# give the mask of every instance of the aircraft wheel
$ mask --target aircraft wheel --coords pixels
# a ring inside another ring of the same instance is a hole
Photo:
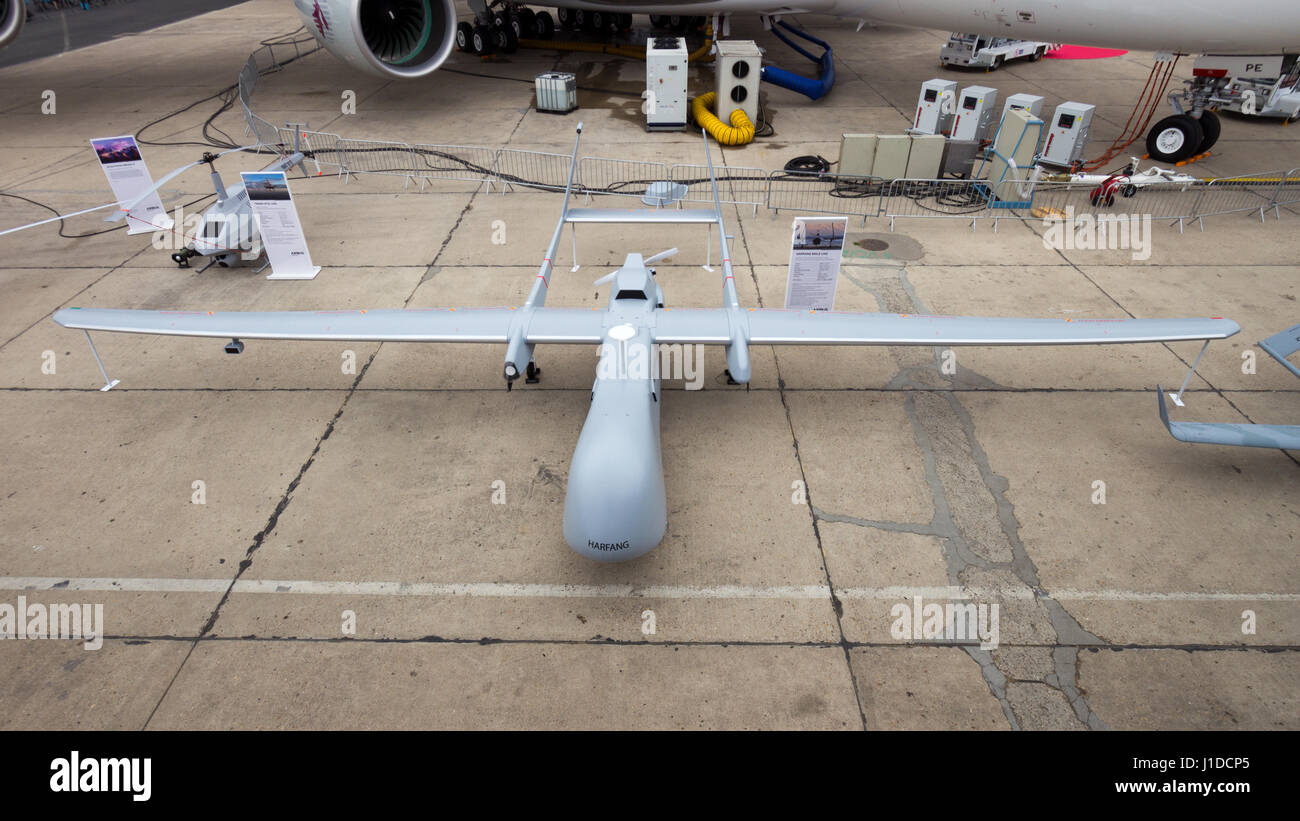
[[[1121,190],[1122,197],[1131,198],[1136,194],[1137,190],[1136,185],[1130,183],[1125,185]]]
[[[556,12],[559,25],[565,30],[571,31],[576,29],[575,16],[574,9],[563,7],[558,7]]]
[[[1221,122],[1216,113],[1205,109],[1198,121],[1203,133],[1203,137],[1197,148],[1196,153],[1201,154],[1209,150],[1219,139],[1221,132]]]
[[[515,53],[518,49],[518,38],[511,27],[507,26],[495,29],[496,46],[499,51],[506,54],[510,54]]]
[[[1152,128],[1147,137],[1146,146],[1149,154],[1153,159],[1166,162],[1178,162],[1193,156],[1199,147],[1204,136],[1200,123],[1194,118],[1186,114],[1169,116],[1161,120]]]
[[[470,23],[462,21],[458,23],[456,31],[456,44],[458,49],[463,52],[468,52],[472,51],[472,43],[473,27]]]
[[[480,56],[491,54],[493,52],[496,40],[493,30],[489,27],[480,25],[473,28],[471,39],[471,45],[473,53]]]
[[[1045,47],[1038,47],[1034,52],[1030,59],[1031,61],[1036,62],[1042,59],[1045,53]]]
[[[650,22],[652,29],[663,29],[668,27],[664,16],[660,15],[649,15]]]
[[[630,31],[633,25],[634,19],[632,14],[620,13],[615,16],[617,30],[622,31]]]
[[[533,30],[538,39],[545,40],[551,39],[554,35],[556,25],[551,15],[545,11],[536,13],[533,23]]]
[[[535,23],[536,13],[530,9],[522,8],[517,11],[512,17],[512,23],[517,35],[521,38],[531,36],[535,31]]]

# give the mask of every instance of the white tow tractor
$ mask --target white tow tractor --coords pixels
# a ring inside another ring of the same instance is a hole
[[[1057,45],[1045,42],[994,37],[953,32],[948,41],[941,49],[940,60],[943,66],[977,67],[995,70],[1008,61],[1018,59],[1038,60]]]
[[[1249,116],[1269,117],[1291,120],[1300,119],[1300,60],[1293,54],[1289,67],[1284,67],[1284,74],[1279,78],[1261,78],[1233,77],[1225,88],[1226,102],[1220,104],[1220,110],[1232,111]]]

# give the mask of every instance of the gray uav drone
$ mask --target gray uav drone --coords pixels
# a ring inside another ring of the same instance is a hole
[[[538,344],[600,345],[601,355],[589,410],[570,465],[563,519],[564,538],[575,551],[597,561],[619,561],[643,556],[662,541],[668,520],[660,446],[660,381],[654,369],[632,367],[635,351],[658,345],[699,344],[724,346],[731,379],[747,384],[751,373],[749,349],[752,345],[905,345],[916,346],[1120,344],[1224,339],[1241,330],[1233,320],[1217,318],[1103,320],[953,317],[741,308],[738,301],[711,155],[708,166],[713,187],[714,209],[569,209],[582,126],[578,124],[562,213],[524,306],[516,308],[254,312],[161,311],[69,308],[57,311],[52,319],[64,327],[94,331],[228,338],[227,352],[242,351],[241,338],[341,341],[504,343],[504,376],[508,388],[523,373],[533,382],[538,372],[532,353]],[[581,223],[716,225],[722,259],[722,307],[709,309],[667,309],[650,265],[655,259],[631,253],[619,269],[599,282],[612,284],[606,310],[544,307],[556,252],[565,225]]]

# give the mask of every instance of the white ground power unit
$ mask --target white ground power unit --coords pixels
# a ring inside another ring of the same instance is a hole
[[[738,108],[743,110],[751,123],[758,123],[757,113],[762,59],[762,52],[754,41],[733,40],[729,41],[718,41],[715,64],[716,78],[716,115],[724,124],[730,124],[731,112]]]
[[[688,55],[685,39],[678,37],[650,37],[646,42],[646,89],[643,109],[646,114],[646,131],[680,131],[686,129],[688,104],[687,91]]]
[[[1045,144],[1041,158],[1042,163],[1067,168],[1082,160],[1088,141],[1091,122],[1095,109],[1094,105],[1069,101],[1058,105],[1049,124]]]
[[[998,93],[997,89],[983,86],[971,86],[962,90],[959,95],[951,138],[961,140],[982,140],[989,136],[990,129],[994,122]]]
[[[956,108],[957,82],[935,78],[922,83],[913,125],[907,133],[916,134],[945,134],[949,132]]]
[[[1033,117],[1041,119],[1044,98],[1036,95],[1021,93],[1008,95],[1002,113],[1004,117],[1008,110],[1017,109],[1028,111]]]

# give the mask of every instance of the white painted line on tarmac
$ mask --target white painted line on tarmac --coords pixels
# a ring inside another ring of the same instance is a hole
[[[532,598],[629,598],[690,600],[763,599],[788,600],[828,599],[831,591],[824,585],[758,587],[737,585],[705,586],[608,584],[602,585],[495,583],[429,583],[280,580],[253,580],[237,580],[231,592],[243,594],[345,595],[411,597]],[[110,591],[136,593],[223,593],[231,586],[228,579],[138,578],[84,578],[0,576],[0,591]],[[1168,602],[1264,601],[1269,602],[1299,602],[1300,593],[1203,591],[1179,592],[1067,589],[1046,594],[1057,601]],[[1028,588],[964,588],[952,586],[889,586],[843,588],[835,590],[838,598],[853,600],[906,600],[916,596],[932,600],[956,600],[1033,599],[1036,594]]]

